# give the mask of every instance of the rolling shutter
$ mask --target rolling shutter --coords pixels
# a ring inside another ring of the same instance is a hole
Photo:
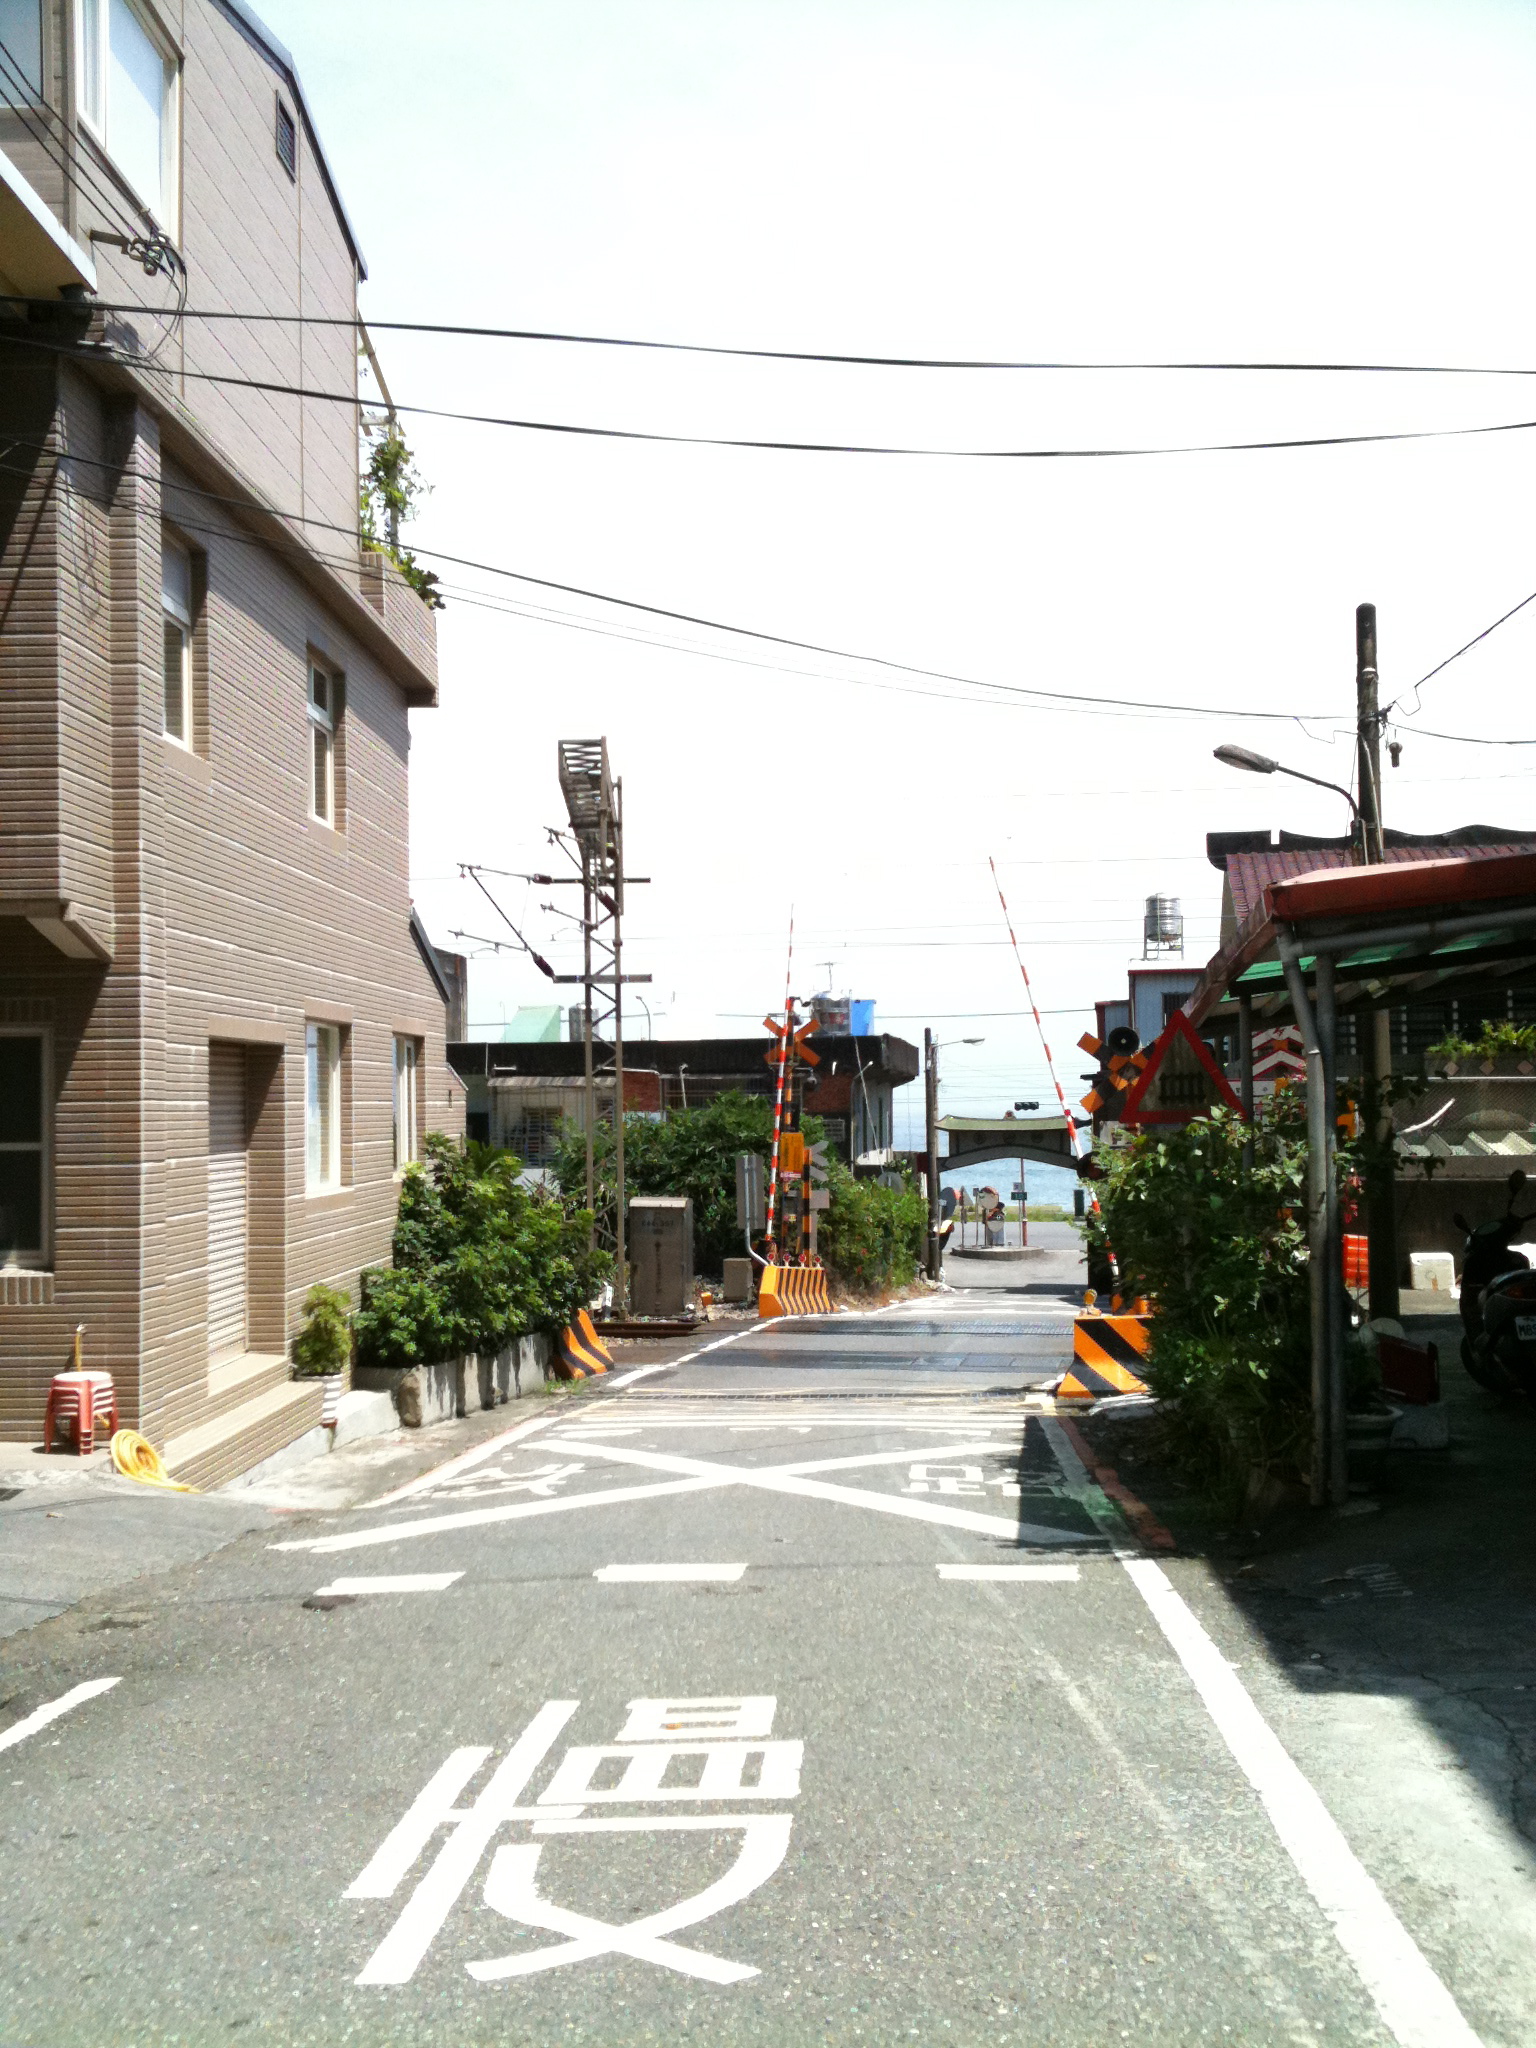
[[[208,1257],[208,1346],[210,1355],[246,1350],[247,1174],[246,1076],[244,1051],[240,1046],[210,1045],[209,1056]]]

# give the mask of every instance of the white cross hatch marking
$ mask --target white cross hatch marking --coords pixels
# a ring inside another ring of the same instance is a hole
[[[991,1440],[802,1462],[785,1466],[747,1467],[588,1441],[582,1446],[588,1457],[684,1476],[650,1485],[618,1488],[555,1499],[437,1516],[400,1525],[275,1544],[272,1549],[325,1553],[372,1546],[430,1534],[546,1514],[738,1485],[804,1497],[1011,1539],[1038,1546],[1096,1544],[1103,1540],[1095,1536],[906,1498],[835,1485],[807,1476],[818,1472],[954,1457],[997,1449]]]

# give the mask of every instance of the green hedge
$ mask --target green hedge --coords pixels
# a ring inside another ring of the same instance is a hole
[[[1259,1106],[1252,1130],[1227,1109],[1182,1128],[1145,1128],[1125,1149],[1098,1153],[1108,1177],[1097,1186],[1102,1215],[1089,1223],[1090,1240],[1112,1248],[1120,1266],[1122,1295],[1147,1294],[1155,1304],[1146,1380],[1167,1405],[1164,1439],[1195,1479],[1235,1499],[1263,1473],[1300,1478],[1306,1469],[1310,1443],[1308,1259],[1304,1225],[1305,1111],[1300,1094],[1283,1091]]]
[[[928,1220],[926,1202],[907,1176],[899,1187],[889,1187],[876,1180],[858,1179],[839,1161],[832,1161],[830,1179],[831,1206],[821,1217],[818,1238],[821,1255],[835,1274],[849,1284],[865,1290],[909,1284],[916,1276],[924,1256]]]
[[[736,1218],[735,1159],[744,1152],[770,1157],[774,1113],[770,1099],[731,1090],[698,1107],[673,1112],[663,1119],[632,1112],[625,1116],[626,1185],[629,1195],[687,1195],[693,1201],[695,1264],[700,1274],[719,1275],[726,1257],[746,1255],[746,1244]],[[834,1157],[830,1172],[831,1208],[820,1217],[819,1242],[826,1263],[844,1280],[864,1288],[912,1280],[923,1255],[927,1212],[909,1183],[898,1190],[858,1180]],[[572,1200],[585,1188],[585,1141],[582,1131],[567,1123],[551,1169],[562,1193]],[[599,1202],[611,1207],[614,1198],[613,1133],[605,1124],[595,1134],[594,1165]],[[807,1140],[819,1142],[824,1132],[819,1117],[803,1118]]]
[[[522,1164],[510,1153],[433,1134],[426,1139],[423,1162],[407,1170],[400,1196],[390,1267],[364,1271],[356,1323],[360,1361],[389,1367],[434,1364],[469,1353],[494,1354],[524,1334],[562,1329],[588,1304],[612,1269],[608,1255],[588,1249],[590,1217],[585,1211],[566,1212],[558,1202],[518,1183]]]

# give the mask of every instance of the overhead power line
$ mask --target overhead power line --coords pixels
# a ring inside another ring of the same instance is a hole
[[[1283,712],[1123,698],[997,682],[764,631],[656,605],[438,550],[416,543],[412,552],[428,559],[652,617],[770,645],[879,668],[891,672],[1030,702],[1058,704],[1081,712],[1096,707],[1130,713],[1252,719],[1306,724],[1326,722],[1332,713]],[[1417,690],[1536,599],[1533,592],[1421,678]],[[1455,743],[1516,746],[1536,745],[1536,739],[1510,739],[1450,734],[1404,724],[1404,730]],[[268,508],[284,521],[357,540],[356,529],[303,514]],[[177,482],[171,488],[182,496],[247,510],[248,500]],[[104,470],[112,466],[99,459],[61,453],[57,459]],[[604,632],[601,621],[568,621],[546,617],[543,623],[572,623],[586,631]],[[189,530],[238,541],[244,538],[217,529],[189,526]],[[48,452],[42,443],[14,441],[6,452],[25,447],[37,452]],[[31,474],[0,460],[0,472],[17,475]],[[350,566],[350,557],[330,558],[330,567]],[[673,651],[709,652],[684,646]],[[874,679],[833,678],[849,682]]]
[[[1535,591],[1516,604],[1467,642],[1421,677],[1412,687],[1416,699],[1413,716],[1419,707],[1419,695],[1424,685],[1485,640],[1496,630],[1536,600]],[[1536,744],[1536,741],[1514,740],[1474,740],[1464,736],[1430,733],[1421,727],[1405,726],[1409,731],[1424,731],[1426,736],[1448,739],[1462,739],[1467,743],[1492,744]],[[1388,704],[1387,711],[1394,709],[1396,705]]]
[[[695,354],[749,360],[797,362],[862,367],[972,371],[1341,374],[1536,377],[1536,367],[1234,360],[1097,361],[1043,358],[951,358],[754,347],[454,323],[368,319],[369,331],[412,333],[449,337],[508,340],[637,351]],[[264,311],[253,313],[221,309],[189,309],[183,317],[209,322],[362,328],[362,316],[325,316]],[[99,310],[120,314],[160,315],[162,309],[130,303],[97,302]]]
[[[394,413],[532,433],[671,446],[708,447],[743,451],[954,460],[1011,461],[1117,460],[1220,453],[1267,452],[1492,436],[1536,429],[1536,419],[1477,426],[1140,446],[960,448],[802,440],[782,438],[692,435],[485,414],[396,402]],[[366,402],[359,394],[178,367],[174,375],[227,388],[241,388],[310,402],[343,404],[355,408]],[[28,341],[27,346],[44,347],[81,360],[107,361],[131,368],[144,368],[144,359],[97,345],[81,346]]]
[[[1088,692],[1047,690],[1031,686],[998,683],[781,635],[621,597],[413,544],[413,552],[426,558],[639,613],[738,637],[879,668],[895,673],[946,682],[1010,698],[1075,707],[1094,705],[1123,712],[1175,713],[1200,717],[1246,718],[1298,723],[1319,722],[1333,714],[1264,711],[1241,707],[1215,707],[1101,696]],[[223,505],[245,506],[246,501],[177,483],[170,487],[174,495],[199,498]],[[300,514],[276,514],[295,523],[356,538],[355,530]],[[96,459],[60,453],[57,459],[104,470],[111,466]],[[240,539],[218,528],[202,528],[183,520],[187,530],[225,539]],[[0,472],[29,474],[1,462]]]

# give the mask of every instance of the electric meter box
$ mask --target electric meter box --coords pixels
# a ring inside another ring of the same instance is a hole
[[[628,1254],[631,1267],[630,1308],[637,1317],[675,1317],[684,1314],[693,1302],[694,1272],[693,1215],[691,1197],[654,1196],[633,1198],[628,1205],[629,1231]]]

